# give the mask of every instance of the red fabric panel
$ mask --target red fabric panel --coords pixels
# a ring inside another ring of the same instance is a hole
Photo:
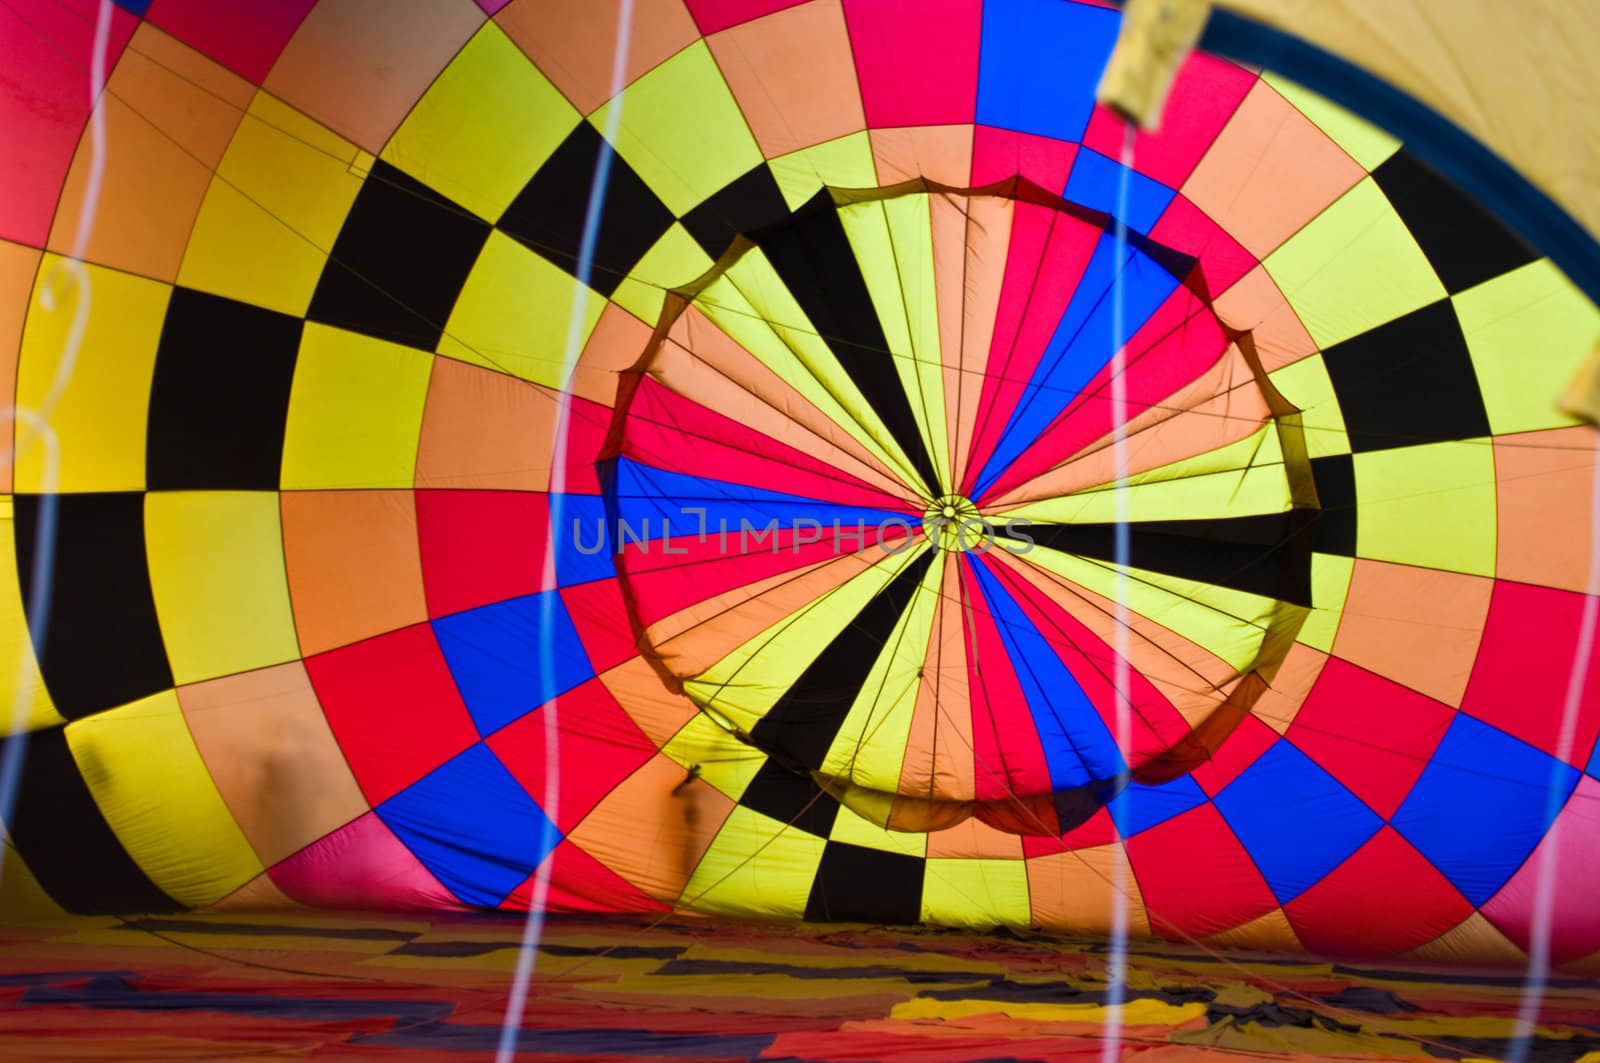
[[[564,834],[572,831],[589,811],[619,784],[652,757],[657,749],[625,712],[599,678],[594,678],[559,697],[557,705],[557,735],[561,768],[557,825]],[[542,708],[529,713],[491,735],[485,742],[535,801],[543,807],[546,787],[546,719]]]
[[[438,617],[489,604],[540,592],[549,526],[547,495],[504,491],[426,490],[416,492],[418,535],[425,592],[430,617]]]
[[[1462,710],[1554,756],[1558,753],[1559,737],[1586,596],[1575,592],[1501,581],[1495,584],[1478,656],[1462,704]],[[1585,767],[1600,731],[1600,654],[1595,654],[1580,689],[1574,742],[1566,760],[1577,768]]]
[[[306,659],[305,664],[329,724],[367,800],[376,805],[472,745],[478,733],[463,703],[429,624],[420,624]]]
[[[600,674],[635,655],[637,649],[629,617],[619,583],[612,578],[564,588],[560,593],[593,670]]]
[[[1288,738],[1381,816],[1390,817],[1403,802],[1455,716],[1450,707],[1335,657],[1330,659],[1287,733]]]
[[[213,0],[155,0],[146,16],[149,21],[254,83],[261,84],[305,16],[314,5],[315,0],[232,0],[224,6]]]
[[[1313,953],[1371,955],[1393,954],[1415,948],[1451,929],[1472,912],[1472,906],[1434,866],[1392,828],[1385,826],[1353,855],[1284,908],[1301,943]]]
[[[1218,134],[1257,80],[1257,76],[1224,60],[1197,51],[1192,52],[1179,71],[1157,132],[1136,134],[1134,156],[1136,170],[1172,188],[1179,188],[1209,149]],[[1096,106],[1082,144],[1115,160],[1121,157],[1126,125],[1105,107]]]
[[[1215,807],[1208,802],[1128,839],[1126,848],[1156,935],[1173,938],[1203,937],[1245,924],[1277,907],[1277,900],[1240,842]]]
[[[1079,146],[1047,137],[980,125],[975,127],[971,183],[975,187],[1020,176],[1054,193],[1059,193],[1065,186]]]
[[[845,0],[844,7],[868,127],[883,127],[972,123],[975,114],[982,13],[981,0]]]
[[[6,150],[0,152],[0,238],[42,248],[48,237],[60,192],[91,109],[89,77],[99,4],[50,0],[9,0],[0,7],[0,57],[4,57],[4,75],[0,79],[0,127],[6,131]],[[138,20],[120,7],[113,12],[104,68],[108,79]]]

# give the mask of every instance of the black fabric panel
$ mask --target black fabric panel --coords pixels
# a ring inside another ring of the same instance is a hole
[[[1457,293],[1536,259],[1539,255],[1479,204],[1403,149],[1382,164],[1371,174],[1411,232],[1448,291]]]
[[[1323,357],[1340,406],[1353,451],[1358,452],[1490,435],[1490,427],[1472,360],[1452,303],[1443,299],[1324,350]]]
[[[1357,549],[1358,513],[1353,457],[1347,454],[1312,459],[1310,463],[1321,508],[1314,527],[1313,548],[1319,552],[1355,557]]]
[[[345,221],[306,315],[309,320],[432,351],[491,229],[488,223],[392,166],[379,159],[360,190]]]
[[[21,781],[7,829],[26,865],[52,900],[73,913],[118,913],[175,912],[183,909],[147,877],[118,841],[83,780],[62,729],[56,728],[5,741],[27,741]]]
[[[737,234],[752,234],[782,221],[789,215],[789,208],[769,167],[762,163],[729,184],[703,202],[682,219],[682,224],[713,260],[719,259]]]
[[[822,791],[809,776],[803,776],[785,768],[769,758],[748,785],[739,802],[743,806],[800,829],[825,838],[831,830],[839,808],[838,801]]]
[[[602,149],[609,157],[609,174],[597,229],[589,285],[608,298],[644,255],[674,223],[674,216],[638,174],[621,158],[588,122],[580,122],[528,183],[498,222],[500,229],[574,276],[592,189]]]
[[[825,847],[807,904],[805,919],[812,921],[835,921],[886,924],[914,924],[920,921],[924,866],[922,858],[831,841]]]
[[[841,221],[824,191],[802,208],[791,222],[759,234],[758,244],[804,312],[936,497],[944,491],[918,429],[910,398],[903,387],[867,287]]]
[[[1292,603],[1310,606],[1310,526],[1315,516],[1310,510],[1284,513],[1209,520],[1142,522],[1130,524],[1130,566],[1204,583],[1249,592]],[[1026,529],[1039,547],[1105,561],[1115,560],[1115,524],[1035,524]]]
[[[173,680],[156,614],[147,567],[143,517],[144,497],[138,493],[57,495],[57,530],[45,645],[40,663],[42,675],[58,711],[71,720],[172,688]],[[16,554],[24,603],[31,603],[37,523],[42,498],[19,494],[15,499]]]
[[[288,404],[302,328],[301,319],[178,286],[172,293],[157,353],[150,399],[147,438],[147,487],[152,490],[207,489],[230,490],[277,490]]]
[[[878,656],[892,638],[895,626],[916,595],[934,556],[926,550],[880,591],[832,641],[754,727],[751,736],[763,750],[798,769],[818,769]]]

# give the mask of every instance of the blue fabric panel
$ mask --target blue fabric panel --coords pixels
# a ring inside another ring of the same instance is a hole
[[[1122,837],[1127,838],[1158,825],[1206,802],[1207,796],[1192,776],[1185,775],[1173,781],[1157,786],[1131,783],[1109,804],[1109,811]]]
[[[1080,205],[1101,211],[1115,218],[1121,177],[1124,168],[1120,163],[1085,147],[1077,153],[1064,193],[1064,198]],[[1174,190],[1134,170],[1129,181],[1126,223],[1130,230],[1147,234],[1165,211],[1175,194]]]
[[[1391,820],[1393,826],[1429,860],[1476,906],[1487,902],[1526,860],[1577,783],[1579,772],[1534,747],[1465,714],[1458,714],[1409,795]],[[1556,800],[1550,800],[1553,780]]]
[[[985,606],[992,616],[1023,691],[1049,767],[1053,789],[1059,792],[1121,775],[1123,763],[1112,736],[1082,688],[1053,647],[983,561],[970,562],[980,584]],[[1004,667],[1004,662],[993,662],[994,667]]]
[[[567,609],[558,592],[551,591],[484,606],[431,622],[451,673],[481,736],[488,735],[592,677],[593,672]],[[541,638],[551,642],[553,671],[545,675],[539,650]],[[553,626],[547,631],[543,627],[546,594]]]
[[[558,586],[564,587],[615,577],[614,543],[606,513],[605,500],[600,496],[567,494],[551,497],[553,526],[556,530],[556,561]]]
[[[982,124],[1074,142],[1082,139],[1093,109],[1095,90],[1117,36],[1120,16],[1116,11],[1057,0],[989,0],[984,6],[976,120]]]
[[[1031,445],[1111,359],[1114,317],[1112,296],[1116,258],[1115,241],[1109,233],[1101,238],[1024,394],[1019,400],[973,491],[979,498],[1017,457]],[[1135,333],[1178,287],[1178,280],[1140,250],[1129,247],[1123,273],[1124,341]]]
[[[1257,865],[1281,904],[1290,902],[1349,857],[1382,827],[1382,819],[1288,740],[1280,739],[1214,798],[1214,802]]]
[[[377,807],[379,816],[435,876],[465,905],[495,907],[533,872],[562,836],[531,797],[485,745],[478,743]]]
[[[618,524],[613,530],[619,540],[630,543],[638,539],[660,539],[668,522],[673,536],[691,535],[700,531],[700,514],[687,512],[688,507],[704,508],[707,534],[715,537],[722,525],[736,535],[745,520],[757,530],[776,520],[782,530],[801,520],[815,520],[830,530],[836,520],[841,526],[853,529],[860,523],[871,529],[890,519],[908,520],[913,526],[920,524],[920,515],[836,504],[729,482],[665,471],[625,459],[617,460],[614,494]],[[594,530],[585,528],[586,542],[593,542]]]

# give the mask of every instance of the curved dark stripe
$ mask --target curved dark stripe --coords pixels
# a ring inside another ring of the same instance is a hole
[[[1183,520],[1130,523],[1130,566],[1181,578],[1252,593],[1306,607],[1311,605],[1310,561],[1315,510],[1296,509],[1284,513],[1205,520]],[[1104,561],[1114,561],[1116,524],[1034,524],[1025,529],[1037,547]]]
[[[1600,243],[1561,206],[1480,141],[1415,98],[1356,65],[1317,46],[1235,12],[1219,9],[1213,11],[1199,46],[1215,54],[1282,73],[1391,133],[1407,145],[1408,149],[1477,200],[1548,257],[1595,302],[1600,305]]]
[[[788,221],[759,232],[754,239],[804,312],[935,496],[944,490],[918,428],[918,422],[900,378],[864,278],[832,201],[823,189]]]
[[[933,550],[926,550],[881,590],[828,645],[751,731],[756,744],[775,758],[808,770],[818,770],[878,657],[890,643],[895,626],[912,603],[933,560]]]

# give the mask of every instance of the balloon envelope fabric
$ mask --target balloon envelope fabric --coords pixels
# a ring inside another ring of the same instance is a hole
[[[3,894],[10,910],[121,911],[269,905],[527,908],[544,866],[553,908],[1104,930],[1120,882],[1136,933],[1341,953],[1515,960],[1529,944],[1542,853],[1559,834],[1553,952],[1564,963],[1600,952],[1600,915],[1584,900],[1600,860],[1600,679],[1572,675],[1592,571],[1595,436],[1552,405],[1600,332],[1600,312],[1551,262],[1392,137],[1287,79],[1199,51],[1182,66],[1159,132],[1134,136],[1093,98],[1121,17],[1112,6],[1069,0],[653,0],[619,33],[618,4],[561,0],[69,5],[21,0],[0,12],[12,67],[0,120],[21,150],[0,166],[0,340],[18,404],[0,564],[0,679],[20,691]],[[1127,740],[1117,740],[1117,646],[1129,665]],[[1118,491],[1117,422],[1126,422],[1126,487]]]

